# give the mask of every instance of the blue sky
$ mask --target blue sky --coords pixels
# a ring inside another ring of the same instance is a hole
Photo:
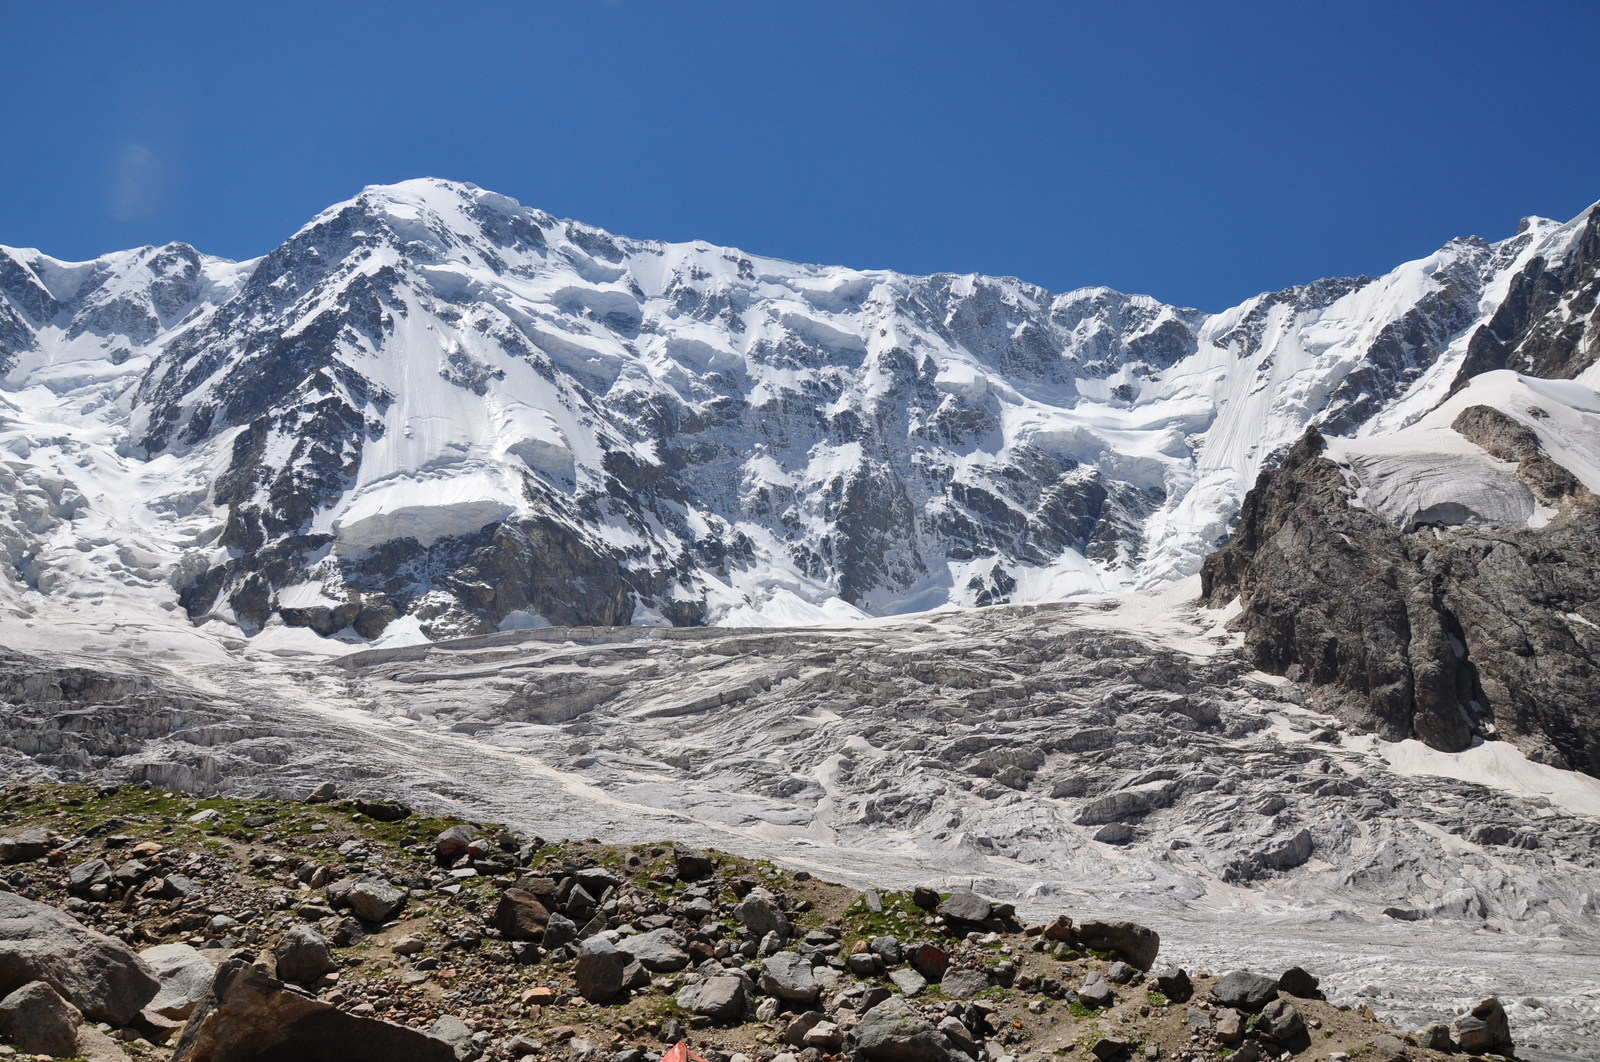
[[[1335,274],[1382,272],[1457,235],[1509,236],[1522,214],[1570,217],[1600,197],[1600,136],[1594,121],[1600,3],[1222,3],[668,2],[580,0],[515,3],[25,4],[9,0],[0,45],[0,242],[72,259],[174,238],[231,258],[266,253],[322,208],[373,184],[430,174],[475,182],[548,210],[638,237],[709,240],[779,257],[863,267],[1012,274],[1057,290],[1100,283],[1214,311],[1261,291]]]

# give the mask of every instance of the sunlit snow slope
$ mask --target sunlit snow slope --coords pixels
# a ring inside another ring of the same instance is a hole
[[[1311,423],[1345,436],[1399,428],[1423,416],[1471,371],[1521,367],[1482,334],[1509,341],[1508,309],[1595,239],[1594,210],[1566,224],[1533,219],[1501,244],[1462,238],[1383,277],[1325,281],[1263,296],[1213,316],[1098,287],[1056,295],[1012,278],[923,276],[791,264],[714,246],[630,240],[548,215],[468,184],[420,180],[373,189],[324,212],[264,259],[229,264],[180,245],[124,252],[79,265],[0,247],[0,540],[5,602],[25,612],[48,596],[116,609],[158,606],[255,632],[285,625],[349,639],[436,636],[550,624],[790,624],[1150,586],[1191,574],[1226,535],[1245,491]]]

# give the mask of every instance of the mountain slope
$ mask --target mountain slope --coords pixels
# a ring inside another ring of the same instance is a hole
[[[265,259],[232,265],[175,245],[70,266],[34,252],[0,251],[0,395],[15,500],[5,536],[20,608],[34,589],[97,595],[152,583],[153,595],[250,633],[281,623],[349,637],[440,635],[544,624],[804,622],[1154,585],[1192,572],[1225,537],[1246,489],[1312,423],[1345,434],[1420,416],[1483,354],[1482,330],[1509,316],[1543,321],[1595,241],[1594,211],[1566,225],[1534,220],[1508,241],[1458,240],[1381,278],[1327,281],[1263,296],[1213,316],[1099,288],[1055,295],[1011,278],[904,275],[785,263],[706,245],[629,241],[470,186],[424,179],[370,190],[323,213]],[[113,522],[134,555],[84,571],[83,554],[113,544]]]

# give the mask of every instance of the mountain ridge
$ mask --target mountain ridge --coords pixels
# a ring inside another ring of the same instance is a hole
[[[1535,219],[1498,244],[1465,237],[1382,277],[1325,280],[1258,296],[1216,315],[1094,286],[1056,295],[1017,279],[939,273],[924,277],[784,262],[707,244],[633,240],[532,209],[470,185],[423,179],[369,189],[318,214],[273,253],[237,264],[180,245],[139,249],[77,264],[0,250],[0,363],[8,395],[34,387],[102,409],[124,472],[175,460],[205,501],[191,507],[181,547],[154,516],[147,525],[185,574],[176,590],[191,620],[236,624],[248,633],[279,622],[330,634],[444,636],[539,623],[807,622],[1151,586],[1192,573],[1223,539],[1247,488],[1311,423],[1346,433],[1419,415],[1467,361],[1472,331],[1500,310],[1518,277],[1570,253],[1595,211],[1563,224]],[[1535,319],[1560,283],[1524,279]]]

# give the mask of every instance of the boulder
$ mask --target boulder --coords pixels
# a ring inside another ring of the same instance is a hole
[[[70,869],[68,877],[68,890],[75,896],[92,897],[97,886],[108,888],[114,879],[112,868],[102,857],[84,861]]]
[[[1134,1046],[1133,1042],[1110,1036],[1101,1036],[1095,1040],[1090,1049],[1091,1054],[1100,1062],[1110,1062],[1127,1057]]]
[[[457,825],[443,831],[435,837],[434,846],[436,861],[443,866],[451,866],[465,854],[475,835],[470,827],[463,825]]]
[[[829,1053],[836,1051],[842,1045],[844,1032],[839,1025],[830,1021],[824,1020],[816,1023],[803,1035],[803,1046]]]
[[[1118,961],[1111,964],[1105,975],[1107,980],[1113,984],[1122,985],[1130,983],[1136,975],[1134,968],[1125,962]]]
[[[1508,1018],[1499,1000],[1493,996],[1477,1002],[1468,1014],[1459,1017],[1452,1023],[1451,1030],[1458,1047],[1464,1052],[1512,1055],[1514,1048]]]
[[[398,822],[410,816],[412,812],[408,806],[398,802],[358,799],[354,802],[359,812],[375,820],[385,822]]]
[[[947,972],[941,983],[941,992],[946,998],[962,1000],[971,998],[989,987],[989,979],[983,971],[968,968],[962,968]]]
[[[386,1062],[456,1062],[455,1050],[450,1043],[416,1030],[343,1012],[326,1003],[290,990],[241,958],[232,958],[219,967],[212,991],[186,1024],[174,1050],[171,1062],[347,1062],[354,1059],[382,1059]]]
[[[676,875],[680,881],[696,881],[710,876],[715,868],[709,855],[702,851],[690,849],[675,848],[673,853]]]
[[[24,1051],[55,1056],[68,1056],[76,1054],[79,1028],[82,1024],[82,1014],[43,981],[35,981],[22,986],[0,1000],[0,1038]]]
[[[65,913],[11,893],[0,893],[0,994],[6,994],[32,981],[43,981],[90,1019],[120,1026],[129,1023],[158,992],[160,985],[136,954],[119,941],[90,930]]]
[[[55,838],[45,829],[36,828],[20,831],[12,836],[0,837],[0,864],[7,864],[30,861],[42,858],[55,847]]]
[[[313,926],[302,924],[291,926],[273,947],[277,975],[281,980],[305,986],[314,985],[337,967],[326,940]]]
[[[1222,1006],[1235,1008],[1250,1014],[1260,1013],[1267,1004],[1277,998],[1277,981],[1272,978],[1242,970],[1236,970],[1226,974],[1213,985],[1210,994],[1212,1000]]]
[[[545,925],[542,942],[546,949],[554,949],[559,948],[579,938],[579,928],[574,922],[557,912],[551,912]]]
[[[687,986],[680,990],[675,999],[678,1006],[693,1013],[720,1022],[732,1022],[742,1017],[748,1005],[748,995],[744,978],[732,973],[714,975],[702,981]]]
[[[854,975],[862,979],[874,977],[881,973],[883,969],[883,960],[878,956],[868,951],[849,954],[846,958],[846,968]]]
[[[405,893],[387,882],[373,878],[364,878],[355,882],[346,894],[347,903],[352,912],[363,921],[372,925],[379,925],[390,920],[405,904]]]
[[[1193,996],[1193,985],[1186,971],[1171,965],[1166,965],[1153,972],[1152,976],[1156,989],[1174,1003],[1185,1003]]]
[[[1076,926],[1077,941],[1090,949],[1115,951],[1126,961],[1141,970],[1150,970],[1159,949],[1159,935],[1152,929],[1132,922],[1090,920]]]
[[[871,1062],[965,1062],[967,1056],[953,1047],[946,1035],[936,1028],[901,997],[895,996],[875,1005],[864,1013],[851,1034],[860,1055]]]
[[[825,1015],[819,1011],[808,1010],[802,1012],[791,1019],[781,1032],[780,1039],[789,1046],[800,1047],[806,1046],[806,1035],[817,1025],[825,1020]]]
[[[339,798],[339,789],[335,783],[329,781],[322,783],[315,789],[306,795],[303,799],[305,803],[326,803]]]
[[[962,924],[972,924],[981,923],[989,919],[994,911],[988,900],[969,890],[957,890],[937,905],[936,913],[951,922]]]
[[[1404,1041],[1394,1035],[1382,1034],[1373,1039],[1364,1053],[1371,1062],[1410,1062],[1411,1055]]]
[[[1262,1010],[1257,1030],[1277,1043],[1285,1046],[1303,1044],[1308,1040],[1307,1030],[1302,1017],[1296,1008],[1286,999],[1278,998],[1267,1003]]]
[[[473,1030],[461,1018],[447,1014],[439,1017],[427,1030],[428,1034],[451,1045],[458,1060],[476,1056],[477,1052],[472,1049]]]
[[[1054,941],[1069,942],[1074,939],[1075,931],[1073,919],[1066,915],[1058,915],[1054,920],[1044,927],[1042,934],[1045,938]]]
[[[783,951],[769,957],[765,962],[759,981],[760,991],[786,1001],[810,1004],[817,1000],[821,989],[814,976],[810,962],[796,952]]]
[[[1278,979],[1277,986],[1279,990],[1289,995],[1304,999],[1323,999],[1322,994],[1319,989],[1320,980],[1297,965],[1284,972]]]
[[[1418,1041],[1421,1046],[1428,1049],[1448,1053],[1453,1053],[1457,1047],[1448,1025],[1442,1022],[1433,1022],[1425,1026],[1418,1035]]]
[[[940,896],[937,890],[929,886],[917,886],[913,888],[912,899],[914,905],[926,911],[932,912],[936,910],[940,902]]]
[[[776,904],[776,898],[764,889],[757,888],[750,891],[734,909],[734,916],[749,930],[759,938],[774,932],[781,938],[789,938],[791,930],[788,921]]]
[[[902,967],[890,972],[889,979],[902,994],[909,997],[915,996],[928,987],[928,980],[915,970],[910,968]]]
[[[969,1055],[976,1056],[979,1050],[979,1045],[968,1028],[956,1016],[946,1016],[937,1024],[937,1029],[945,1035],[952,1045]]]
[[[1077,992],[1080,1003],[1092,1009],[1099,1009],[1110,1005],[1115,998],[1113,989],[1100,973],[1091,973]]]
[[[1243,1039],[1245,1018],[1241,1011],[1231,1007],[1222,1007],[1215,1011],[1213,1017],[1213,1028],[1216,1038],[1223,1043],[1236,1043]]]
[[[949,965],[949,953],[939,946],[929,943],[924,943],[911,948],[906,956],[907,961],[930,982],[938,982],[942,979]]]
[[[619,996],[623,990],[626,971],[630,957],[602,937],[592,937],[584,942],[580,949],[574,970],[574,978],[580,994],[590,1002],[607,1002]]]
[[[160,983],[158,994],[144,1007],[145,1011],[170,1020],[186,1020],[209,993],[215,978],[217,966],[197,949],[185,944],[166,944],[144,949],[139,956]]]
[[[533,893],[517,888],[509,888],[500,894],[492,921],[495,928],[508,940],[538,941],[542,939],[552,914]],[[563,918],[568,925],[575,925],[571,921]]]
[[[689,965],[690,958],[685,950],[685,940],[678,932],[670,928],[662,928],[624,939],[617,944],[618,948],[631,956],[650,972],[675,972]]]

